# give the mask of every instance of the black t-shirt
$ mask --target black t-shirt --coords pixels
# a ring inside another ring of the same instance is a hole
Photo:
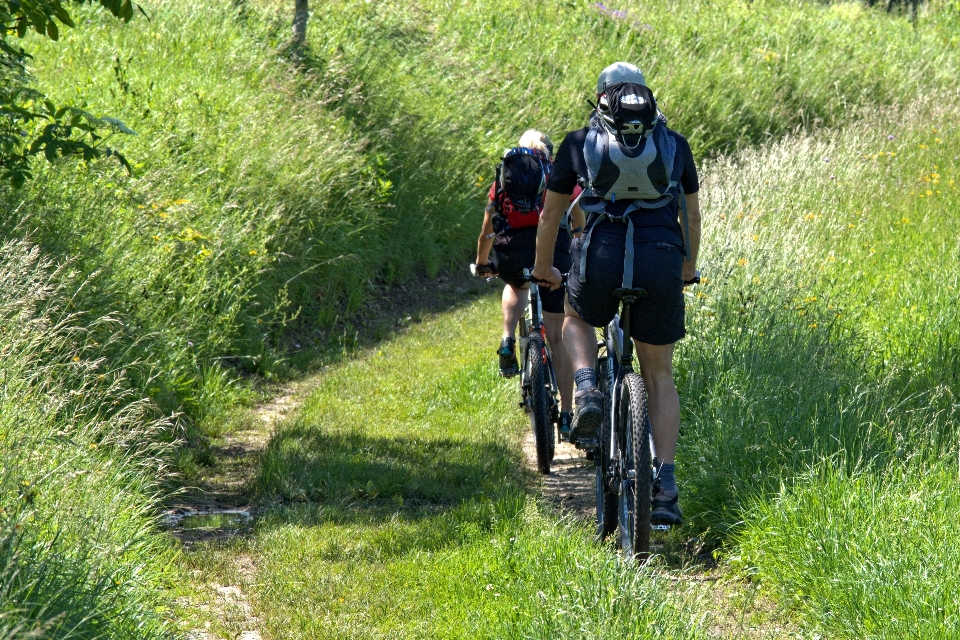
[[[587,180],[587,170],[583,150],[588,128],[585,128],[568,133],[558,149],[547,184],[547,190],[571,195],[580,178]],[[658,209],[642,210],[632,215],[636,231],[635,238],[640,241],[664,241],[683,245],[682,233],[678,222],[676,208],[672,204]],[[689,144],[682,135],[670,129],[666,130],[676,141],[676,153],[671,180],[677,181],[683,188],[685,195],[699,192],[699,179]],[[616,215],[622,214],[629,204],[628,200],[607,203],[606,212]]]

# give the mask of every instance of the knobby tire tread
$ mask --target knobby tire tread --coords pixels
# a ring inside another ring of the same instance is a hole
[[[553,437],[553,428],[550,419],[547,381],[549,375],[544,361],[545,345],[541,335],[533,334],[528,338],[525,359],[525,366],[529,367],[530,401],[530,417],[536,444],[537,466],[540,472],[546,474],[550,473],[551,453],[551,441]]]
[[[631,466],[636,472],[633,484],[632,507],[633,516],[632,539],[624,549],[626,555],[641,561],[646,560],[649,555],[650,535],[652,468],[649,419],[644,385],[641,376],[633,371],[625,375],[622,385],[620,412],[623,427],[628,430],[623,435],[631,440],[626,449],[631,455]]]

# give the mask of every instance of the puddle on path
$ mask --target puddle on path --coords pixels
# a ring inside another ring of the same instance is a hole
[[[167,528],[190,531],[238,530],[252,524],[253,516],[249,510],[233,509],[210,509],[208,510],[181,510],[177,512],[166,514],[163,519],[163,523]]]

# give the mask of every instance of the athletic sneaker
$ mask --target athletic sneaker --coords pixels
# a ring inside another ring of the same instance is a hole
[[[597,388],[578,390],[575,394],[575,409],[570,436],[570,441],[574,443],[580,440],[598,440],[598,430],[602,422],[603,414],[603,395]]]
[[[516,376],[519,372],[519,368],[516,353],[515,342],[515,338],[511,337],[504,337],[501,342],[498,352],[499,360],[499,371],[501,377],[510,378]]]
[[[651,523],[665,525],[677,525],[681,524],[682,516],[678,503],[678,490],[662,490],[655,486],[652,501]]]
[[[559,419],[559,436],[562,441],[568,441],[570,436],[572,417],[570,412],[561,412]]]

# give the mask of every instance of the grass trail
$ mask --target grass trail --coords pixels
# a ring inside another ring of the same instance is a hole
[[[696,597],[658,568],[639,571],[622,563],[612,548],[594,545],[589,527],[560,517],[528,494],[529,477],[519,444],[527,423],[519,410],[512,410],[515,383],[497,378],[493,354],[497,327],[497,302],[489,296],[465,308],[436,317],[325,375],[298,416],[280,426],[265,454],[259,481],[269,505],[250,539],[226,551],[214,548],[190,560],[193,567],[220,566],[221,580],[230,580],[229,553],[249,554],[259,570],[250,584],[261,632],[267,637],[304,638],[331,637],[495,638],[535,636],[604,638],[624,632],[633,637],[702,637],[704,628],[691,606]]]

